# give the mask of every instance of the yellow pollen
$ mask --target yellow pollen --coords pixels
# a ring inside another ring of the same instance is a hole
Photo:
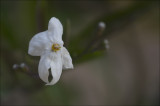
[[[59,49],[60,51],[60,47],[61,48],[59,44],[53,44],[52,47],[52,51],[57,52]]]

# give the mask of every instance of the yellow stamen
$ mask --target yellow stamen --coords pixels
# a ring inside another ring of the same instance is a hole
[[[59,49],[60,51],[60,47],[61,48],[59,44],[53,44],[52,47],[52,51],[57,52]]]

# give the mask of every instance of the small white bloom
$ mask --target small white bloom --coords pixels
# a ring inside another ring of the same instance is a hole
[[[48,29],[47,31],[41,32],[35,35],[31,40],[29,44],[29,48],[28,53],[33,56],[41,56],[38,69],[39,75],[42,80],[48,84],[46,85],[52,85],[56,83],[59,79],[61,75],[62,71],[62,69],[72,69],[73,67],[72,60],[69,53],[65,47],[63,47],[62,35],[63,33],[63,27],[61,23],[57,18],[53,17],[54,18],[51,18],[49,22]],[[51,69],[51,73],[53,78],[50,83],[48,80],[49,72],[49,71],[47,70]]]

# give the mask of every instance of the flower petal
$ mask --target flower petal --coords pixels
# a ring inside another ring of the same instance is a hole
[[[31,40],[29,44],[29,48],[28,53],[33,56],[41,56],[44,52],[44,51],[52,49],[51,48],[51,46],[52,44],[49,38],[48,39],[47,31],[46,31],[39,33],[34,36]]]
[[[52,75],[53,78],[51,82],[46,84],[47,85],[53,85],[58,82],[58,81],[60,78],[62,71],[62,60],[60,52],[58,53],[54,53],[54,55],[53,53],[54,57],[51,64],[50,63],[51,67],[51,71]]]
[[[41,56],[41,57],[38,69],[40,78],[45,82],[48,83],[45,85],[54,85],[59,79],[61,75],[62,71],[62,60],[61,56],[60,51],[58,53],[58,51],[56,52],[48,52]],[[51,82],[48,81],[49,74],[49,70],[51,67],[51,73],[53,78]]]
[[[62,47],[62,59],[63,69],[73,69],[72,59],[68,51],[65,47]]]
[[[41,79],[42,80],[47,83],[49,83],[48,79],[49,73],[48,69],[52,66],[50,66],[52,60],[49,58],[49,53],[45,53],[47,54],[42,55],[40,60],[38,70],[39,76]]]
[[[48,27],[48,37],[51,39],[52,43],[57,43],[62,46],[63,46],[62,36],[63,32],[63,27],[61,23],[57,18],[53,17],[52,17],[49,22]]]

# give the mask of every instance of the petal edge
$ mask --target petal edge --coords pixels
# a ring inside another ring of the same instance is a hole
[[[64,46],[62,49],[62,59],[63,69],[73,69],[72,59],[68,51]]]
[[[49,50],[51,46],[51,42],[48,38],[46,31],[45,32],[41,32],[32,37],[32,38],[29,43],[28,55],[29,54],[33,56],[40,56],[45,52],[43,51]]]

